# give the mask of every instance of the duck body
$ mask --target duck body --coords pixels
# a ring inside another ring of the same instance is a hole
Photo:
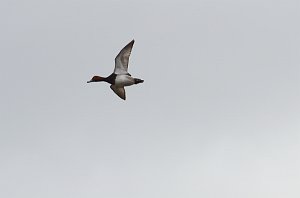
[[[134,78],[133,78],[129,75],[124,75],[120,74],[122,75],[117,75],[115,79],[115,86],[119,87],[130,86],[134,84],[135,84],[135,82]]]
[[[143,82],[143,80],[136,78],[131,77],[131,75],[129,74],[124,75],[122,74],[118,75],[113,73],[109,76],[104,78],[105,77],[95,76],[91,79],[93,80],[88,81],[88,83],[93,82],[101,82],[103,81],[115,86],[118,87],[130,86],[134,84],[138,84]]]
[[[126,99],[124,86],[130,86],[136,84],[142,83],[145,81],[137,78],[134,78],[127,72],[128,68],[128,64],[129,58],[134,42],[134,40],[133,40],[125,46],[119,53],[115,59],[115,68],[113,73],[107,77],[95,76],[87,83],[94,82],[99,82],[103,81],[108,83],[111,84],[110,88],[121,98],[124,100]]]

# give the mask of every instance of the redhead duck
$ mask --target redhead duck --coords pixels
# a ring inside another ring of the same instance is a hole
[[[107,77],[95,76],[89,81],[86,82],[88,83],[95,82],[99,82],[103,81],[108,83],[111,84],[110,88],[121,98],[124,100],[126,99],[125,91],[124,87],[126,86],[130,86],[134,84],[144,83],[143,82],[145,81],[140,79],[131,77],[131,75],[127,72],[128,68],[129,57],[134,43],[134,40],[133,40],[125,46],[119,53],[116,57],[115,60],[115,67],[114,71],[111,75]]]

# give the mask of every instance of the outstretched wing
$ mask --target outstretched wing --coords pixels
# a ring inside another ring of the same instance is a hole
[[[117,74],[127,74],[129,58],[134,42],[134,40],[133,40],[125,46],[119,53],[116,57],[115,60],[115,66],[114,73]]]
[[[118,96],[124,100],[126,100],[126,96],[124,87],[116,87],[115,85],[111,85],[110,87]]]

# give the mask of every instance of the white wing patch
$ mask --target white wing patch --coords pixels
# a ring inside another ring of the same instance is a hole
[[[115,85],[111,85],[110,87],[118,96],[124,100],[126,100],[126,96],[124,87],[116,87]]]
[[[115,60],[115,66],[114,73],[117,74],[127,74],[128,66],[129,59],[134,42],[134,40],[133,40],[125,46],[119,53],[116,57]]]

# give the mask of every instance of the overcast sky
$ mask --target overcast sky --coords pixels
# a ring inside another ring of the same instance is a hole
[[[300,51],[299,0],[228,0],[160,1],[44,0],[1,0],[0,5],[0,90],[0,197],[9,198],[168,198],[232,198],[236,197],[251,198],[300,198]],[[115,55],[132,39],[136,40],[129,62],[129,71],[134,77],[145,79],[144,83],[126,88],[127,100],[123,101],[104,83],[85,83],[94,75],[107,76],[113,72]]]

